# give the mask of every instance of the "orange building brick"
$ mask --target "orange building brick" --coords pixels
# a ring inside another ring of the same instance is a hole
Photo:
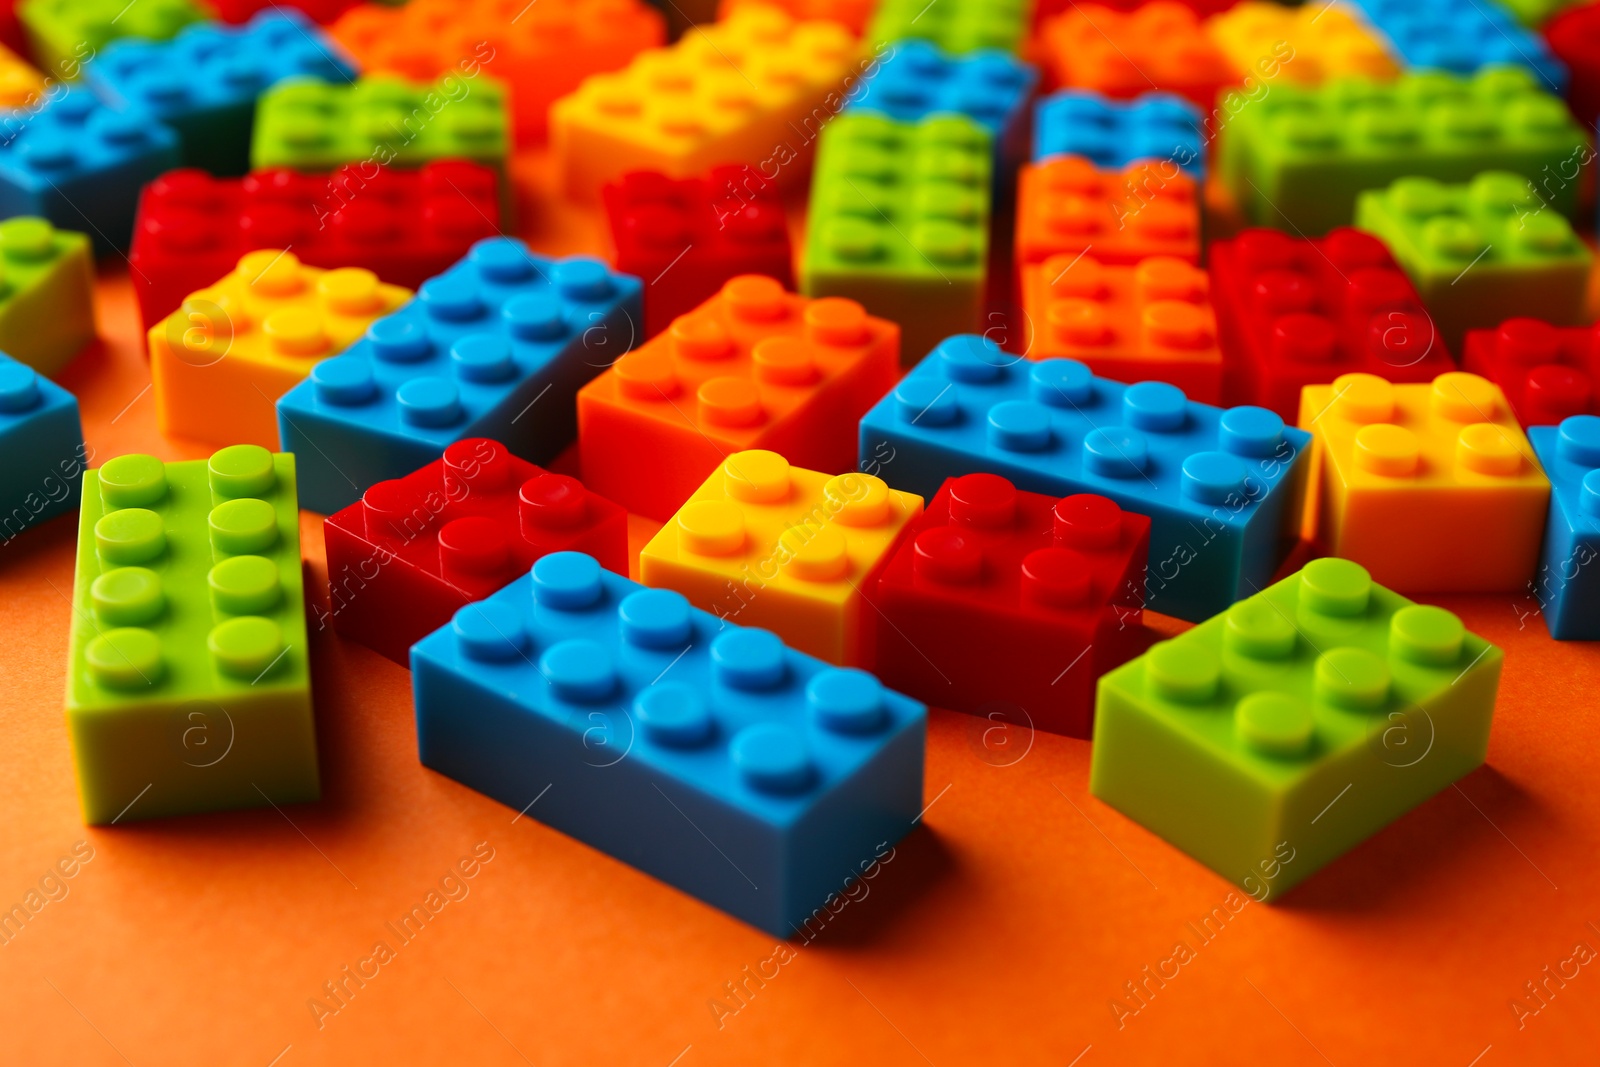
[[[346,13],[330,28],[333,35],[355,58],[364,72],[394,72],[416,81],[431,82],[449,73],[466,74],[481,69],[508,85],[514,136],[519,144],[538,143],[546,137],[550,104],[576,89],[588,76],[625,67],[639,52],[663,45],[666,36],[665,20],[659,11],[639,0],[414,0],[402,8],[363,4]]]
[[[212,286],[190,295],[180,308],[148,330],[153,388],[159,429],[164,433],[214,445],[252,444],[275,450],[280,448],[275,401],[304,378],[316,362],[338,354],[362,336],[373,320],[389,314],[411,299],[412,290],[380,282],[372,272],[357,268],[326,270],[304,266],[288,251],[260,250],[242,256],[236,269]]]
[[[1154,89],[1187,96],[1209,114],[1221,89],[1241,83],[1243,76],[1204,31],[1197,13],[1182,4],[1158,0],[1131,12],[1121,12],[1096,4],[1078,4],[1045,22],[1040,33],[1041,60],[1051,69],[1058,86],[1091,89],[1115,98],[1129,98]]]
[[[1198,265],[1200,254],[1200,202],[1195,180],[1170,161],[1141,161],[1121,171],[1100,169],[1085,157],[1067,155],[1024,166],[1020,172],[1015,249],[1018,264],[1034,264],[1056,254],[1090,253],[1103,264],[1133,264],[1152,256],[1170,256]]]
[[[1220,401],[1222,358],[1206,272],[1173,257],[1150,257],[1135,265],[1105,265],[1090,255],[1059,255],[1021,269],[1027,357],[1036,360],[1067,358],[1085,362],[1096,375],[1124,382],[1165,381],[1182,389],[1191,400],[1214,404]]]
[[[674,322],[666,331],[621,358],[578,392],[578,420],[583,480],[590,489],[638,514],[665,521],[730,453],[747,449],[772,449],[805,468],[835,473],[855,469],[857,420],[892,387],[898,376],[900,329],[894,322],[868,316],[859,303],[843,298],[810,299],[787,292],[772,278],[748,274],[728,281],[719,294]]]
[[[1299,425],[1313,434],[1312,480],[1315,487],[1307,522],[1328,552],[1362,564],[1377,583],[1405,593],[1480,592],[1525,592],[1537,569],[1551,486],[1499,387],[1477,375],[1453,371],[1421,384],[1392,384],[1372,374],[1352,373],[1302,390]]]
[[[770,629],[795,649],[837,665],[870,667],[875,663],[876,611],[866,600],[910,523],[922,514],[924,502],[918,495],[890,489],[879,477],[851,470],[838,476],[800,468],[772,450],[749,450],[729,454],[640,553],[640,580],[649,586],[677,590],[693,605],[739,625]]]
[[[843,107],[846,83],[864,70],[857,39],[837,23],[825,20],[797,21],[773,7],[753,6],[734,12],[726,20],[692,30],[670,48],[647,50],[621,71],[590,77],[573,93],[557,101],[551,111],[551,146],[560,183],[567,195],[586,202],[596,199],[602,186],[633,170],[657,171],[681,179],[726,163],[758,166],[763,177],[786,186],[805,182],[813,146],[822,127]]]
[[[755,6],[775,7],[798,19],[807,20],[823,19],[837,22],[858,36],[862,34],[878,5],[877,0],[722,0],[718,10],[718,18],[726,18],[735,11]]]

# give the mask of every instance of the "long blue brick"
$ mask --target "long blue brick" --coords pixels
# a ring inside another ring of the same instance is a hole
[[[1103,169],[1119,169],[1142,159],[1170,159],[1198,179],[1205,175],[1205,151],[1204,118],[1199,108],[1179,95],[1161,92],[1147,92],[1130,101],[1114,100],[1089,90],[1064,90],[1041,99],[1034,113],[1033,158],[1035,163],[1056,155],[1069,154],[1085,156]]]
[[[464,438],[489,437],[534,463],[547,463],[576,437],[576,391],[642,338],[641,281],[585,256],[556,260],[533,253],[519,240],[499,236],[478,242],[464,259],[420,287],[417,297],[395,314],[376,321],[365,336],[343,354],[315,365],[306,379],[277,401],[280,440],[299,460],[301,505],[328,515],[352,503],[374,483],[401,477],[439,458],[446,446]]]
[[[1554,55],[1541,35],[1522,26],[1514,16],[1494,0],[1355,0],[1356,5],[1407,67],[1441,69],[1468,75],[1488,66],[1504,65],[1521,66],[1533,71],[1552,94],[1564,95],[1570,76],[1566,66]]]
[[[168,41],[127,38],[115,40],[85,66],[84,79],[106,99],[126,107],[146,111],[178,134],[183,163],[222,175],[240,175],[247,171],[256,101],[265,90],[290,77],[310,77],[333,82],[351,82],[356,72],[353,62],[323,29],[292,8],[262,11],[245,26],[193,23]]]
[[[82,476],[88,461],[76,398],[29,367],[0,352],[0,548],[23,530],[79,507]]]
[[[674,590],[651,590],[602,569],[591,556],[566,551],[545,557],[522,577],[414,645],[411,652],[420,758],[424,764],[779,937],[805,931],[807,918],[911,828],[921,808],[926,721],[924,705],[886,690],[864,671],[835,668],[788,648],[769,631],[737,627],[696,609]]]
[[[1188,400],[1177,387],[1153,381],[1129,385],[1093,376],[1083,363],[1061,359],[1032,362],[1004,352],[988,339],[966,334],[945,340],[860,421],[860,453],[864,467],[898,488],[931,498],[945,478],[979,472],[999,474],[1020,488],[1056,496],[1094,492],[1152,520],[1145,606],[1187,620],[1201,621],[1263,588],[1297,537],[1310,437],[1262,407],[1220,408]]]

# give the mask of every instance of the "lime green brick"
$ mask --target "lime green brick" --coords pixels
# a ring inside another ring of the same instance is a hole
[[[418,167],[442,158],[465,158],[500,168],[503,178],[509,142],[506,94],[502,84],[482,74],[469,78],[450,74],[433,84],[412,82],[390,75],[364,76],[351,83],[335,84],[313,79],[293,79],[279,84],[259,98],[250,160],[253,168],[282,167],[322,172],[349,163],[370,163],[382,166]]]
[[[318,799],[319,791],[305,621],[294,456],[237,444],[214,453],[208,461],[163,463],[149,455],[122,455],[85,474],[74,589],[66,711],[85,818],[90,824]]]
[[[1236,91],[1225,95],[1217,149],[1217,175],[1245,216],[1254,223],[1317,235],[1352,221],[1357,194],[1412,175],[1462,182],[1487,169],[1509,170],[1536,182],[1541,195],[1569,218],[1577,207],[1580,166],[1588,160],[1593,137],[1573,119],[1562,100],[1540,88],[1535,75],[1521,68],[1495,67],[1467,77],[1436,71],[1411,73],[1389,83],[1352,78],[1333,79],[1316,88],[1275,82],[1269,91],[1250,99]]]
[[[1576,4],[1580,0],[1497,0],[1500,4],[1525,25],[1536,28],[1543,25],[1550,17]]]
[[[926,0],[881,0],[867,31],[867,40],[880,49],[903,39],[923,39],[933,43],[948,53],[958,55],[984,49],[1019,50],[1031,20],[1032,0],[940,0],[931,4]]]
[[[902,324],[902,355],[914,363],[948,335],[980,331],[987,269],[992,177],[991,137],[985,129],[966,117],[942,113],[914,123],[898,123],[876,112],[847,112],[826,125],[820,138],[800,280],[802,291],[811,297],[840,296],[860,301],[871,313]]]
[[[79,77],[82,65],[113,40],[128,37],[168,40],[189,24],[214,18],[210,7],[192,0],[37,0],[23,0],[17,7],[17,16],[24,26],[35,63],[48,75],[58,80],[73,80]]]
[[[1102,677],[1098,689],[1090,792],[1258,897],[1285,891],[1484,762],[1502,663],[1501,650],[1465,630],[1456,616],[1438,607],[1419,605],[1372,582],[1363,567],[1330,557],[1309,563],[1303,570]]]
[[[1496,327],[1507,318],[1529,316],[1565,326],[1584,322],[1585,292],[1593,257],[1566,219],[1542,201],[1527,180],[1515,174],[1489,170],[1466,184],[1445,185],[1428,178],[1404,178],[1385,189],[1360,194],[1355,225],[1382,237],[1414,283],[1451,351],[1460,352],[1467,329]]]
[[[93,269],[89,238],[84,234],[58,230],[43,218],[19,217],[0,222],[0,350],[47,376],[53,376],[92,340],[96,332],[93,305]]]

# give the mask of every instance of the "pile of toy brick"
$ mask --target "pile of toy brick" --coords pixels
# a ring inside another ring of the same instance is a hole
[[[307,620],[411,668],[421,762],[760,927],[785,935],[921,817],[927,705],[1094,741],[1089,790],[1235,882],[1293,849],[1278,888],[1298,882],[1485,760],[1503,653],[1421,595],[1493,592],[1558,639],[1600,639],[1600,332],[1584,325],[1593,254],[1572,220],[1592,208],[1600,8],[1529,0],[1363,0],[1290,8],[1262,2],[1122,5],[1016,0],[731,1],[669,45],[664,17],[636,0],[414,0],[408,5],[228,2],[213,14],[185,1],[21,0],[0,84],[7,134],[0,158],[0,422],[7,537],[82,502],[66,708],[87,821],[99,823],[318,797]],[[86,456],[73,398],[48,379],[94,337],[90,251],[127,254],[162,432],[217,448],[208,462]],[[508,163],[522,154],[550,185],[537,213],[603,209],[611,259],[545,256],[516,238]],[[299,508],[324,514],[329,589],[306,592],[299,545]],[[631,559],[629,512],[665,524]],[[191,741],[192,723],[227,722],[228,750]],[[1157,642],[1145,610],[1196,624]]]

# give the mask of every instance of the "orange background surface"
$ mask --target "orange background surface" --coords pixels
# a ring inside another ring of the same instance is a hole
[[[1230,884],[1087,794],[1089,744],[936,710],[930,713],[924,820],[813,941],[779,947],[772,938],[419,765],[407,671],[313,626],[312,659],[324,798],[319,804],[84,828],[62,710],[76,515],[31,531],[0,549],[0,811],[0,908],[21,902],[59,861],[93,854],[0,952],[0,1064],[526,1064],[1053,1064],[1479,1065],[1593,1063],[1600,1057],[1600,963],[1578,966],[1573,949],[1600,961],[1600,646],[1550,640],[1529,599],[1510,595],[1437,600],[1508,652],[1487,764],[1273,904],[1246,903]],[[98,295],[103,347],[80,358],[61,379],[79,398],[95,462],[132,450],[179,460],[209,453],[159,436],[127,275],[108,268]],[[598,250],[596,221],[551,197],[541,161],[519,164],[522,232],[540,251]],[[408,944],[390,928],[477,850],[490,855]],[[326,599],[320,516],[302,519],[309,595]],[[382,942],[393,955],[339,1004],[324,991]],[[1523,986],[1563,967],[1571,977],[1536,1002]],[[1190,953],[1162,985],[1144,971],[1166,969],[1179,941]],[[1203,940],[1195,927],[1218,907],[1227,918]],[[635,549],[655,525],[634,519]],[[1154,991],[1133,1000],[1126,982]]]

